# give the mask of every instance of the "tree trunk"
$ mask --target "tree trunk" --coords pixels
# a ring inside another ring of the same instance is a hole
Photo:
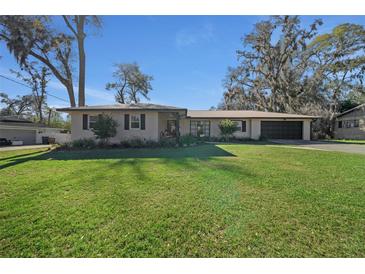
[[[84,47],[84,41],[85,37],[84,28],[85,20],[85,16],[78,16],[77,25],[77,38],[78,42],[79,60],[79,80],[78,101],[78,105],[81,106],[85,106],[85,83],[86,63],[86,59]]]
[[[51,119],[52,109],[49,109],[48,116],[48,126],[50,126]]]
[[[68,94],[69,94],[70,104],[71,107],[76,107],[76,103],[74,94],[74,90],[72,85],[68,85],[66,86],[67,90]]]

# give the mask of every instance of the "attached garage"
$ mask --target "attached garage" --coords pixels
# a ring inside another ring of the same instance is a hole
[[[36,144],[36,130],[15,129],[6,129],[0,128],[0,138],[5,138],[8,140],[14,141],[15,140],[23,141],[23,144],[26,145],[31,145]]]
[[[303,122],[301,121],[261,121],[261,135],[269,139],[302,139],[303,137]]]

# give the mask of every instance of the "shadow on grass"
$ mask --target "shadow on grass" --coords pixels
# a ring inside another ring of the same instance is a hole
[[[233,154],[215,145],[203,145],[194,147],[182,148],[138,149],[98,149],[78,151],[42,151],[26,154],[16,155],[11,157],[0,159],[0,170],[29,161],[46,160],[87,160],[110,159],[125,159],[148,158],[156,158],[173,159],[190,158],[207,159],[211,157],[236,157]]]

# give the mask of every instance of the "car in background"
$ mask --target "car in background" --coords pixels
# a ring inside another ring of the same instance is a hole
[[[7,138],[0,138],[0,146],[8,146],[12,145],[12,142],[11,141],[6,139]]]

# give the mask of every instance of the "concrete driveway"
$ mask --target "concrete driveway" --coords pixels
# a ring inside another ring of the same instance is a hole
[[[333,151],[349,153],[365,154],[365,145],[359,144],[348,144],[335,142],[325,141],[315,141],[293,140],[272,140],[272,142],[283,145],[299,148],[315,149],[329,151]]]
[[[21,146],[12,146],[0,147],[0,152],[5,151],[21,150],[28,149],[33,149],[46,148],[50,148],[53,146],[51,145],[25,145]]]

